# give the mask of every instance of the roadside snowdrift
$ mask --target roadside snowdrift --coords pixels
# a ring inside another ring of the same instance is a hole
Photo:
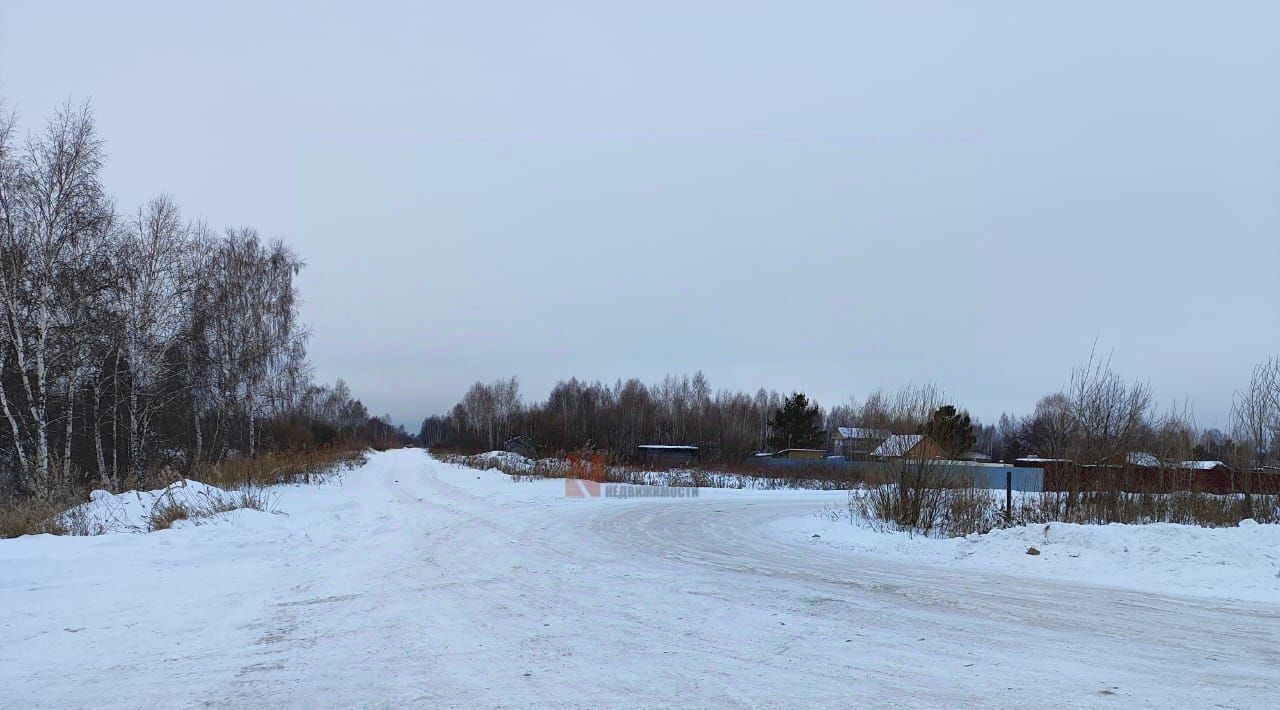
[[[243,507],[235,504],[245,496],[241,492],[229,491],[193,480],[179,480],[164,488],[150,491],[127,491],[116,495],[104,490],[96,490],[91,493],[89,501],[67,511],[62,516],[70,529],[93,535],[117,533],[135,533],[152,531],[157,527],[152,519],[158,507],[179,506],[198,515],[193,519],[176,521],[175,527],[216,519],[226,514],[225,507]]]
[[[495,450],[483,453],[476,456],[477,459],[484,461],[492,462],[497,465],[506,466],[518,470],[531,471],[535,465],[533,460],[513,452]]]
[[[814,516],[776,521],[772,530],[790,538],[881,558],[1125,588],[1156,593],[1189,595],[1280,603],[1280,525],[1261,525],[1249,519],[1236,528],[1204,528],[1166,523],[1143,525],[1086,525],[1053,523],[997,530],[985,535],[938,539],[898,532],[879,532],[842,518],[836,522],[827,517]],[[1027,554],[1034,547],[1040,554]]]

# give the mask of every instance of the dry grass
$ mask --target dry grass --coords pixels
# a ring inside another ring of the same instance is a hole
[[[320,448],[303,450],[273,452],[250,459],[228,459],[215,464],[205,464],[194,467],[187,477],[228,490],[259,486],[266,486],[290,483],[318,483],[337,473],[354,468],[364,463],[366,459],[363,450],[343,448]]]
[[[271,506],[271,498],[263,489],[254,487],[224,493],[207,497],[199,502],[179,501],[171,495],[166,495],[153,506],[148,521],[148,527],[150,531],[169,529],[175,523],[181,520],[195,520],[241,509],[253,509],[269,513]]]
[[[1252,519],[1260,523],[1280,523],[1280,496],[1231,494],[1221,495],[1190,491],[1166,493],[1094,490],[1075,492],[1050,492],[1028,495],[1015,512],[1015,519],[1028,523],[1051,522],[1068,522],[1086,524],[1106,524],[1111,523],[1142,524],[1163,522],[1210,527],[1225,527],[1238,525],[1242,520]]]
[[[63,501],[52,501],[32,498],[13,501],[0,506],[0,538],[10,538],[30,534],[53,534],[58,535],[67,534],[66,525],[59,518],[59,513],[76,504]]]
[[[938,481],[924,481],[907,477],[850,493],[846,514],[854,521],[861,521],[876,529],[895,530],[934,536],[960,536],[985,533],[1003,526],[1059,522],[1083,524],[1135,524],[1172,523],[1204,527],[1230,527],[1250,518],[1260,523],[1280,523],[1280,496],[1215,495],[1200,492],[1140,493],[1111,490],[1029,493],[1017,494],[1011,521],[1005,518],[1003,492]]]
[[[106,531],[88,517],[78,506],[86,500],[88,496],[76,497],[66,495],[51,499],[40,499],[30,498],[11,501],[0,504],[0,540],[32,534],[44,534],[81,536],[102,534]]]
[[[186,504],[175,500],[171,497],[166,497],[157,502],[153,507],[148,521],[149,529],[153,531],[171,528],[173,524],[181,520],[199,517],[195,510]]]

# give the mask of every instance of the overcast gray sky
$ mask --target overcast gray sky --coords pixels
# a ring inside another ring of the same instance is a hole
[[[213,225],[251,225],[290,244],[310,263],[301,282],[318,376],[346,379],[371,408],[414,428],[423,415],[447,410],[473,380],[517,375],[527,396],[542,397],[559,378],[645,378],[703,370],[717,388],[806,390],[826,405],[883,386],[933,380],[982,418],[1029,410],[1037,397],[1062,385],[1096,338],[1123,375],[1148,379],[1162,403],[1190,397],[1201,424],[1224,423],[1231,396],[1256,362],[1280,351],[1275,281],[1280,250],[1280,3],[1071,2],[605,3],[572,3],[99,3],[7,2],[0,6],[0,93],[31,129],[60,101],[91,99],[111,156],[106,179],[124,210],[163,190]]]

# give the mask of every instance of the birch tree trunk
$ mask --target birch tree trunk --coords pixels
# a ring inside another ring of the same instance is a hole
[[[102,437],[101,400],[101,379],[99,378],[94,388],[93,434],[96,463],[100,482],[105,487],[110,488],[111,483],[106,469]]]
[[[68,381],[67,394],[65,435],[62,468],[62,485],[66,486],[71,482],[72,446],[74,428],[74,414],[75,388],[79,375],[78,367],[72,374]]]

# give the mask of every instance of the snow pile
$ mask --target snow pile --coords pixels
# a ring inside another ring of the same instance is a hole
[[[864,525],[851,524],[848,518],[812,517],[777,520],[774,530],[791,538],[846,549],[874,557],[1118,587],[1163,594],[1205,596],[1280,603],[1280,525],[1260,524],[1248,519],[1235,528],[1207,528],[1167,523],[1140,525],[1083,525],[1057,522],[995,530],[985,535],[937,539],[900,532],[877,532]],[[1027,554],[1034,547],[1040,554]]]
[[[209,513],[229,507],[231,503],[240,498],[239,494],[193,480],[179,480],[164,488],[150,491],[128,491],[117,495],[103,489],[91,492],[89,501],[63,513],[63,520],[72,531],[93,535],[103,534],[147,532],[153,530],[152,517],[158,505],[178,505],[194,513]]]
[[[481,461],[491,462],[495,465],[521,470],[530,471],[534,468],[534,461],[528,458],[513,452],[496,450],[478,454],[475,458]]]

